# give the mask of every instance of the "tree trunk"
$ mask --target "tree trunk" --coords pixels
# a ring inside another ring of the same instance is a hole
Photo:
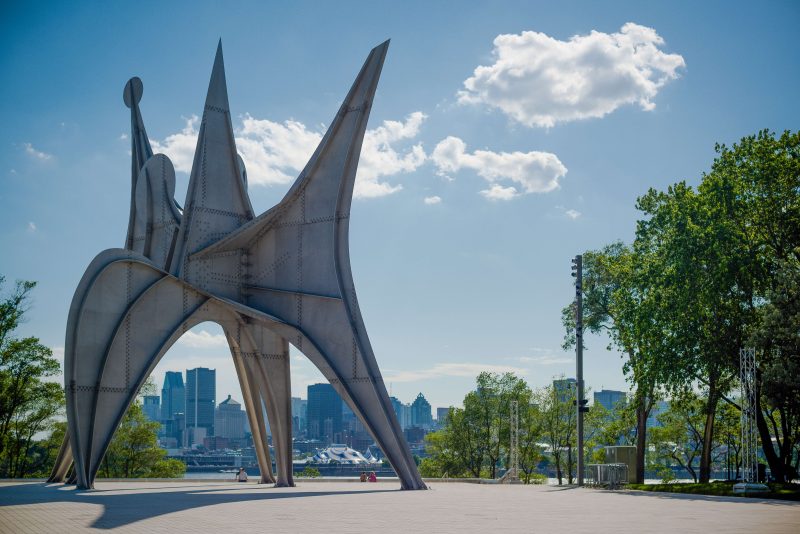
[[[768,428],[767,423],[761,408],[761,399],[759,395],[756,395],[756,420],[763,451],[772,475],[776,482],[785,482],[785,473],[781,459],[776,453],[772,444],[770,432]]]
[[[645,458],[647,443],[646,436],[647,430],[646,426],[650,411],[651,401],[644,399],[639,399],[636,411],[637,420],[636,439],[636,484],[643,484],[645,476]]]
[[[715,414],[719,398],[719,394],[716,377],[712,375],[709,380],[708,385],[709,388],[708,399],[706,406],[706,417],[703,435],[703,440],[699,471],[699,483],[709,483],[711,476]]]

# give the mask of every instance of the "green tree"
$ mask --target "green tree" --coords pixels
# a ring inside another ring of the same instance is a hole
[[[124,416],[112,439],[102,464],[102,472],[106,478],[179,478],[185,473],[185,464],[179,460],[166,458],[166,451],[158,447],[157,438],[159,423],[150,421],[145,415],[139,402],[133,402]]]
[[[793,445],[797,443],[798,383],[798,338],[800,334],[798,318],[797,286],[800,257],[800,132],[785,131],[779,138],[768,129],[744,138],[731,147],[720,144],[710,173],[704,177],[698,191],[706,198],[719,241],[733,243],[727,247],[729,260],[721,263],[721,274],[714,281],[726,280],[731,288],[723,294],[738,296],[739,314],[734,303],[722,315],[732,327],[716,332],[722,345],[732,336],[727,331],[734,330],[740,344],[730,348],[731,368],[738,368],[738,350],[747,340],[746,332],[750,332],[749,342],[754,344],[759,354],[758,387],[763,394],[757,400],[764,405],[757,413],[757,421],[765,456],[775,478],[781,482],[793,476],[797,463]]]
[[[426,435],[426,450],[428,457],[421,462],[423,476],[476,477],[486,476],[493,479],[502,460],[508,468],[508,449],[510,441],[510,413],[512,400],[516,400],[520,409],[520,427],[528,424],[526,407],[530,405],[531,393],[525,381],[510,373],[496,374],[483,372],[476,379],[476,389],[465,396],[462,408],[451,408],[446,423],[442,429]]]
[[[575,393],[573,387],[563,391],[559,391],[554,387],[550,385],[535,391],[533,396],[534,402],[538,409],[539,423],[543,442],[547,444],[560,486],[563,482],[565,475],[571,485],[573,478],[573,448],[575,444],[576,422],[576,410],[573,404]]]
[[[685,393],[679,398],[675,398],[670,402],[669,409],[658,415],[659,426],[651,429],[651,445],[654,450],[654,467],[664,467],[671,468],[674,464],[686,471],[692,478],[694,482],[698,482],[698,463],[703,444],[704,406],[700,398],[691,393]]]
[[[525,484],[531,483],[537,467],[545,458],[541,444],[542,434],[542,418],[539,407],[534,401],[531,394],[530,402],[526,405],[519,405],[519,448],[518,452],[519,460],[519,469],[522,474],[521,478]]]
[[[12,335],[25,314],[31,290],[35,287],[35,282],[18,282],[10,295],[0,302],[0,478],[30,476],[48,469],[49,454],[37,441],[41,434],[52,430],[57,416],[63,411],[64,395],[59,385],[46,379],[59,373],[60,367],[51,350],[34,337],[18,339]],[[5,279],[0,275],[0,291]]]

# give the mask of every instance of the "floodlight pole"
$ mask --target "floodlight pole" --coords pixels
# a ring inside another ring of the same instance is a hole
[[[572,261],[573,265],[573,275],[576,279],[575,284],[576,297],[575,304],[576,366],[576,383],[577,389],[575,402],[577,414],[577,482],[579,486],[584,486],[584,414],[589,408],[585,406],[584,391],[583,366],[583,340],[582,279],[582,255],[576,255]]]

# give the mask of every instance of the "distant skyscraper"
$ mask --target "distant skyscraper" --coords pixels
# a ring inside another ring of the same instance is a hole
[[[658,420],[658,416],[663,413],[669,409],[669,402],[662,400],[656,402],[652,408],[649,416],[646,422],[647,428],[656,427],[662,426]]]
[[[147,395],[143,397],[143,403],[142,405],[143,411],[147,418],[151,420],[151,421],[160,422],[160,397],[157,395]]]
[[[166,371],[161,394],[160,416],[162,425],[162,436],[168,447],[180,447],[184,445],[185,415],[185,390],[182,372]]]
[[[601,405],[608,411],[613,411],[621,402],[623,406],[627,401],[627,396],[625,392],[613,390],[606,390],[604,389],[593,393],[594,403]]]
[[[175,413],[185,413],[185,391],[183,378],[181,372],[173,371],[166,371],[162,390],[161,407],[161,418],[167,420],[173,419]]]
[[[242,410],[241,404],[233,399],[228,395],[227,399],[223,401],[217,406],[214,421],[214,433],[215,437],[227,438],[232,440],[243,439],[245,435],[245,428],[246,412]]]
[[[406,415],[404,409],[406,405],[401,402],[397,397],[388,397],[392,404],[392,408],[394,409],[394,413],[397,417],[397,422],[400,423],[400,429],[401,427],[404,431],[408,425],[408,421],[406,419]]]
[[[448,407],[437,407],[436,411],[437,413],[437,422],[439,426],[443,425],[448,417],[450,408]]]
[[[553,386],[559,402],[568,402],[570,399],[575,397],[576,386],[577,382],[575,378],[566,378],[564,379],[558,379],[553,381]]]
[[[214,435],[214,422],[216,391],[216,373],[214,369],[200,368],[186,370],[186,386],[185,391],[186,403],[186,428],[190,435],[190,445],[197,443],[202,443],[202,438]],[[197,431],[201,428],[206,429],[204,433]]]
[[[298,435],[305,432],[307,424],[306,422],[307,400],[296,397],[291,397],[291,403],[292,421],[293,435]]]
[[[337,435],[341,435],[342,429],[342,400],[331,384],[316,384],[308,386],[307,412],[306,416],[307,424],[307,438],[312,439],[319,439],[329,444],[334,442]]]
[[[411,405],[411,426],[426,429],[433,427],[432,414],[432,409],[430,403],[425,398],[422,393],[419,393],[417,397]]]

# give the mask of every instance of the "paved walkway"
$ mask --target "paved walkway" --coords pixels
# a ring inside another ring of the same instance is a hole
[[[537,486],[484,485],[461,483],[432,483],[431,491],[399,492],[396,482],[365,484],[341,482],[300,482],[296,488],[275,488],[248,483],[175,481],[171,482],[98,482],[96,491],[76,491],[74,487],[39,483],[0,483],[0,532],[17,534],[82,532],[97,529],[118,532],[264,533],[414,533],[517,532],[603,532],[626,533],[653,532],[800,533],[800,503],[736,498],[695,496]]]

